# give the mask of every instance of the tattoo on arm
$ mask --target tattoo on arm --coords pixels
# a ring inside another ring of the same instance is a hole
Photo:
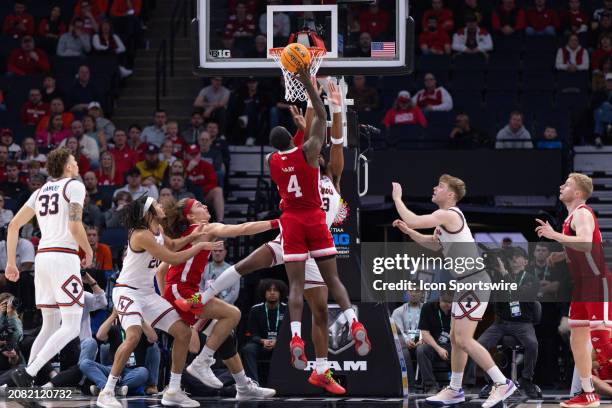
[[[82,221],[82,215],[83,209],[81,205],[77,203],[70,203],[69,206],[69,221],[78,222]]]

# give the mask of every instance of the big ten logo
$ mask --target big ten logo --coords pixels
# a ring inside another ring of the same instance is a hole
[[[214,58],[231,58],[231,54],[230,50],[209,50],[209,55]]]
[[[336,245],[349,245],[350,243],[350,238],[349,234],[345,233],[338,233],[336,234],[332,234],[335,246]]]

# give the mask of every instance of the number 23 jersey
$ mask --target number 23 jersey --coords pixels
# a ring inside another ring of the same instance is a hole
[[[32,194],[25,205],[33,209],[35,213],[41,232],[41,238],[38,249],[53,248],[64,248],[78,251],[78,244],[70,232],[69,227],[69,215],[71,203],[78,204],[83,209],[86,192],[84,185],[80,181],[69,178],[59,178],[61,179],[47,181],[43,186]]]

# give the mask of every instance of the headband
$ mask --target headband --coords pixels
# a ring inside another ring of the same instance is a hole
[[[186,217],[189,213],[191,210],[191,209],[196,202],[196,200],[192,198],[188,198],[190,199],[187,199],[184,207],[182,213],[183,211],[183,216]]]
[[[147,213],[152,205],[155,201],[155,199],[151,197],[147,197],[143,209],[143,219]]]

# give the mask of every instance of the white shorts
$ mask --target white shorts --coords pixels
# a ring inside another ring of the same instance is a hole
[[[172,325],[177,321],[181,320],[180,316],[169,302],[155,292],[153,288],[149,289],[138,289],[118,284],[113,288],[112,299],[118,314],[121,325],[124,330],[131,326],[136,325],[141,326],[142,319],[153,327],[161,330],[167,333]]]
[[[470,290],[464,292],[455,294],[451,310],[451,316],[455,319],[461,319],[466,318],[473,321],[478,321],[482,320],[483,316],[486,311],[490,294],[487,290],[478,290],[474,291]],[[472,283],[479,282],[490,283],[490,278],[487,272],[483,270],[470,274],[467,276],[459,276],[457,279],[458,282]]]
[[[326,285],[321,275],[315,260],[312,258],[307,258],[305,265],[305,283],[304,288],[305,290],[321,286],[326,286]],[[271,266],[275,266],[284,264],[283,257],[283,252],[282,245],[280,241],[280,234],[272,241],[267,242],[265,245],[271,252],[274,260]]]
[[[41,308],[76,307],[82,309],[84,305],[84,295],[83,286],[80,273],[80,260],[76,251],[72,252],[67,252],[73,250],[58,248],[41,249],[35,258],[35,273],[34,278],[36,307]]]

